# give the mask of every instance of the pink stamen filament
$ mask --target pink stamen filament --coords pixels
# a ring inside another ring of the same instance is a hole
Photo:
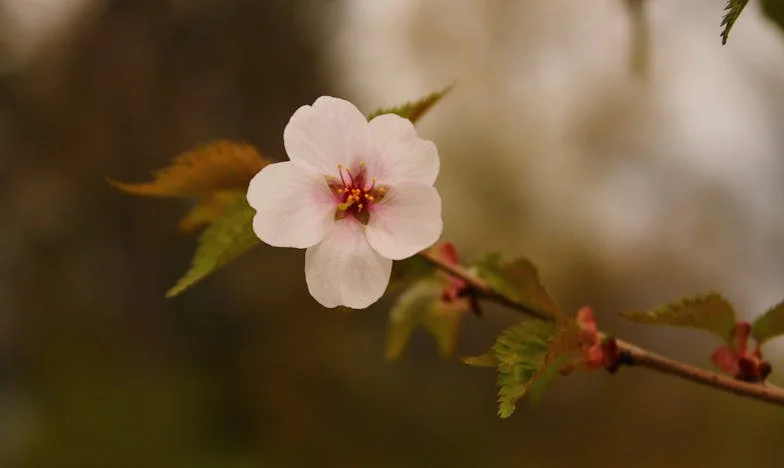
[[[354,186],[355,182],[352,174],[350,170],[351,169],[346,168],[346,171],[349,176],[350,180],[351,186]]]
[[[327,182],[330,188],[337,199],[338,203],[337,210],[345,215],[350,214],[356,217],[360,217],[367,222],[367,215],[370,213],[372,205],[380,201],[384,198],[386,187],[382,186],[378,186],[375,178],[371,179],[371,184],[365,188],[366,174],[366,165],[361,161],[359,165],[359,170],[356,175],[348,168],[338,164],[339,176],[339,181],[334,177],[327,177]],[[347,175],[348,181],[344,173],[344,168]]]
[[[343,186],[346,186],[346,183],[343,176],[343,167],[342,165],[338,165],[340,179]]]

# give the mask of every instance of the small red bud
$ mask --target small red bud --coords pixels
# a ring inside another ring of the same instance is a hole
[[[756,380],[756,365],[750,358],[746,357],[741,357],[738,361],[738,371],[735,376],[736,379],[749,382]]]
[[[747,322],[738,322],[732,329],[729,346],[723,346],[716,349],[711,358],[715,364],[738,380],[749,382],[760,382],[765,380],[772,370],[770,364],[762,359],[762,354],[758,344],[753,351],[749,352],[748,342],[751,335],[751,325]]]
[[[447,263],[451,265],[459,265],[459,255],[455,246],[451,241],[446,241],[438,245],[437,250],[437,255]]]

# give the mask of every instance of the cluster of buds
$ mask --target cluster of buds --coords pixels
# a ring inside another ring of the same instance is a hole
[[[758,344],[751,352],[748,345],[752,327],[746,322],[739,322],[732,328],[729,344],[716,349],[712,355],[712,361],[719,367],[736,379],[748,382],[763,382],[772,371],[770,363],[762,359],[762,355]]]
[[[449,275],[447,284],[442,288],[441,297],[442,301],[450,304],[459,301],[468,300],[470,309],[477,317],[482,315],[477,296],[473,292],[470,285],[463,279],[457,276]],[[453,243],[448,241],[436,245],[434,252],[439,259],[452,266],[459,266],[460,262],[459,255]]]
[[[605,337],[599,332],[597,323],[591,308],[586,306],[577,311],[577,323],[579,330],[579,342],[582,353],[582,361],[584,366],[589,369],[596,369],[603,368],[612,373],[616,372],[621,364],[621,354],[615,339],[611,337]]]

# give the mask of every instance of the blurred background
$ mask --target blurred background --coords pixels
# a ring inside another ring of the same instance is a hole
[[[106,186],[104,176],[138,182],[182,151],[218,138],[245,139],[271,158],[283,160],[282,131],[293,110],[323,94],[345,96],[367,111],[413,99],[456,81],[457,88],[420,123],[420,133],[438,144],[443,168],[437,184],[444,200],[445,237],[454,240],[467,260],[489,249],[532,258],[552,291],[567,311],[591,303],[605,329],[688,362],[705,365],[716,340],[692,332],[634,326],[616,318],[619,310],[645,308],[713,288],[723,291],[747,319],[784,298],[784,39],[756,0],[751,1],[722,48],[719,25],[725,0],[547,0],[0,0],[0,421],[0,467],[152,467],[225,468],[327,466],[343,467],[782,466],[782,410],[634,368],[615,375],[577,374],[558,381],[537,407],[522,403],[509,421],[496,418],[494,374],[440,358],[430,337],[418,332],[398,363],[383,362],[387,315],[394,298],[387,298],[369,310],[346,313],[321,309],[306,293],[302,251],[260,247],[174,300],[162,296],[188,265],[196,240],[176,231],[186,203],[129,197]],[[484,352],[499,331],[518,318],[499,309],[481,320],[465,317],[460,354]],[[784,346],[765,348],[774,368],[773,381],[784,385]],[[782,12],[780,3],[766,2],[767,12]]]

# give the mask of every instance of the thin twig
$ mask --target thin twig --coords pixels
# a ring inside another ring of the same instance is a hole
[[[728,392],[778,405],[784,406],[784,389],[774,385],[763,383],[749,383],[670,359],[632,344],[616,339],[617,344],[621,352],[627,356],[622,364],[644,367]]]
[[[646,368],[745,397],[755,399],[769,403],[784,406],[784,388],[764,383],[749,383],[670,359],[627,342],[615,339],[622,356],[621,364]],[[479,296],[510,308],[518,312],[533,318],[548,321],[553,319],[533,310],[521,303],[505,296],[494,289],[484,281],[470,274],[465,268],[448,264],[427,251],[422,251],[420,256],[441,270],[465,281]]]
[[[552,317],[531,309],[524,304],[511,298],[505,296],[496,291],[484,281],[469,273],[466,269],[459,265],[455,266],[445,262],[428,251],[423,251],[418,254],[437,268],[451,275],[462,279],[468,283],[475,294],[480,297],[508,307],[518,312],[540,320],[551,321]]]

